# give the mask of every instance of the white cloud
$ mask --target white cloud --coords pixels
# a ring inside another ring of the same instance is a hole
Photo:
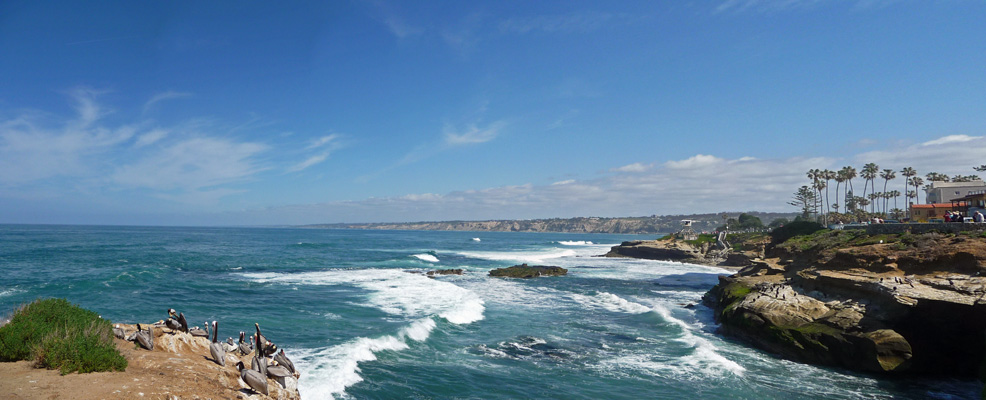
[[[936,146],[946,144],[960,143],[967,142],[975,140],[982,139],[981,136],[957,135],[949,135],[933,140],[925,142],[920,145],[925,146]]]
[[[572,184],[576,182],[575,180],[566,180],[562,181],[558,181],[551,184],[552,185],[556,186],[561,185],[565,185]]]
[[[451,146],[459,146],[463,145],[484,143],[493,140],[498,136],[500,129],[504,126],[504,122],[496,122],[482,129],[471,123],[464,131],[459,132],[451,124],[446,124],[444,130],[445,144]]]
[[[612,172],[637,173],[647,172],[653,166],[643,164],[638,162],[609,170]]]
[[[672,169],[684,169],[699,168],[724,163],[726,160],[714,156],[699,154],[684,160],[676,161],[668,161],[665,166]]]
[[[328,152],[324,152],[312,156],[303,161],[288,168],[288,172],[297,172],[318,164],[324,161],[329,157],[330,153]]]

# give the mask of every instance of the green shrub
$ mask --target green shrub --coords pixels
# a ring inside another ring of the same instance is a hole
[[[76,306],[63,299],[39,299],[17,310],[8,324],[0,328],[0,361],[34,360],[37,366],[52,369],[59,369],[63,375],[77,371],[81,373],[113,370],[122,371],[127,367],[127,361],[118,351],[113,341],[112,327],[110,321],[102,319],[96,313]]]

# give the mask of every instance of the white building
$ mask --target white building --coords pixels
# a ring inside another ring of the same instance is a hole
[[[931,204],[938,203],[948,203],[954,199],[964,197],[973,194],[983,193],[986,189],[986,183],[981,180],[966,182],[954,182],[932,181],[926,190],[926,198],[925,203]]]

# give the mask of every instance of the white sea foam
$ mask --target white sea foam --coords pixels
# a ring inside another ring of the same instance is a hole
[[[666,321],[680,327],[683,332],[682,336],[677,340],[688,345],[694,349],[692,354],[681,358],[682,363],[695,369],[701,371],[707,375],[714,375],[717,370],[724,369],[736,375],[742,375],[745,370],[745,368],[735,362],[724,357],[717,352],[716,346],[704,338],[693,333],[694,328],[690,326],[682,320],[675,318],[667,308],[659,304],[655,304],[652,309]]]
[[[426,253],[422,253],[424,254],[416,254],[412,256],[420,260],[435,263],[439,262],[439,259],[434,255]]]
[[[9,289],[7,289],[0,291],[0,297],[3,297],[15,294],[21,292],[21,290],[13,288]]]
[[[652,309],[644,305],[629,301],[611,293],[600,292],[593,296],[587,296],[579,294],[572,294],[568,296],[585,307],[600,308],[613,312],[618,312],[634,314],[640,314],[652,311]]]
[[[426,341],[437,326],[434,317],[443,318],[452,324],[465,324],[484,319],[485,303],[474,293],[451,283],[391,269],[367,269],[363,270],[336,270],[291,274],[265,273],[250,273],[241,275],[254,281],[298,285],[353,285],[370,291],[368,304],[391,314],[416,319],[395,334],[376,338],[361,337],[340,345],[302,354],[298,363],[304,373],[299,384],[302,392],[314,398],[331,398],[335,394],[343,393],[345,388],[363,380],[359,373],[359,363],[376,359],[376,354],[382,351],[400,351],[409,348],[408,340],[420,342]]]
[[[412,318],[438,316],[456,324],[471,323],[482,319],[485,308],[483,301],[475,293],[444,280],[431,279],[418,274],[410,274],[399,270],[389,269],[364,269],[360,270],[333,270],[290,274],[268,273],[246,273],[241,275],[256,282],[268,282],[301,285],[352,285],[372,291],[367,302],[372,306],[391,314]]]
[[[570,246],[579,246],[591,245],[595,244],[591,241],[559,241],[558,243],[563,245]]]
[[[480,242],[481,240],[481,239],[477,237],[478,238],[472,238],[472,241]]]

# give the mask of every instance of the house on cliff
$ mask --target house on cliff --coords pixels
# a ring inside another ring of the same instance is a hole
[[[912,204],[910,207],[911,222],[928,222],[932,220],[938,220],[939,223],[945,214],[951,211],[959,211],[959,205],[952,203],[935,203],[931,204]]]

